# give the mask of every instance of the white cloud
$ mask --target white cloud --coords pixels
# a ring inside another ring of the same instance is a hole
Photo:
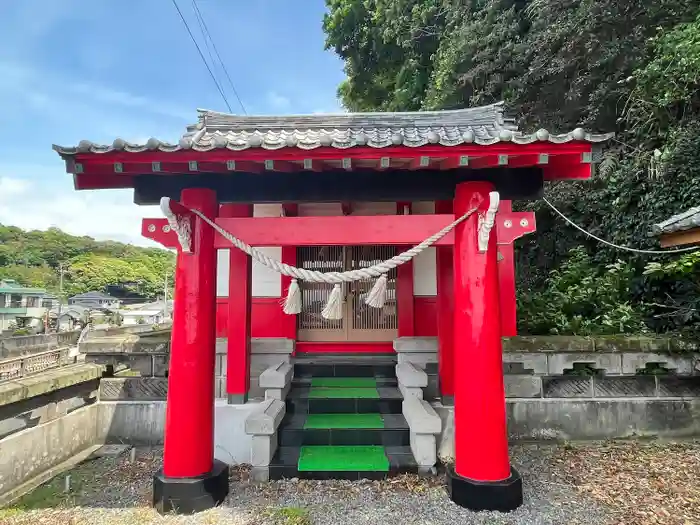
[[[289,108],[291,105],[291,101],[289,98],[274,91],[267,92],[266,98],[269,105],[273,108],[279,110]]]
[[[26,192],[31,186],[29,182],[21,179],[17,179],[9,177],[0,177],[0,202],[13,198]]]
[[[144,246],[158,246],[153,242],[141,237],[141,219],[148,217],[161,217],[158,206],[139,206],[133,204],[132,190],[74,191],[71,176],[62,172],[58,163],[58,168],[28,165],[0,166],[0,224],[16,226],[28,230],[45,230],[53,226],[73,235],[86,235],[99,240],[112,240]],[[47,186],[25,176],[40,173],[48,175],[49,171],[54,182]]]

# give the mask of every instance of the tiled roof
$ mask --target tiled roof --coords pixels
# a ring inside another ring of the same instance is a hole
[[[700,206],[689,209],[682,213],[673,216],[662,222],[652,226],[652,234],[657,235],[668,234],[700,227]]]
[[[151,137],[145,144],[133,144],[118,138],[110,145],[99,145],[87,140],[80,141],[77,147],[53,146],[60,155],[74,155],[78,153],[104,153],[112,151],[140,152],[150,150],[168,152],[187,150],[206,151],[225,148],[234,151],[258,148],[273,150],[285,147],[294,147],[309,150],[324,146],[345,149],[357,146],[368,146],[379,148],[394,146],[416,147],[431,144],[450,146],[469,144],[487,145],[503,142],[522,144],[544,141],[558,144],[576,140],[600,142],[610,139],[614,134],[593,134],[578,128],[568,133],[555,135],[543,129],[531,134],[520,133],[512,119],[505,118],[503,103],[498,103],[480,107],[445,111],[378,113],[358,113],[274,116],[240,116],[199,109],[199,121],[188,128],[177,144],[170,144]]]

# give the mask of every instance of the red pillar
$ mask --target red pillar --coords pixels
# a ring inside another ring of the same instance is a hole
[[[505,398],[503,378],[501,328],[499,306],[496,227],[491,228],[487,251],[480,253],[478,245],[478,214],[474,214],[455,229],[454,262],[454,368],[456,372],[469,371],[469,378],[457,378],[454,387],[455,421],[455,466],[448,479],[451,497],[458,504],[476,510],[512,510],[522,504],[522,483],[518,474],[510,467],[508,451]],[[487,182],[469,182],[457,185],[454,203],[454,216],[460,216],[479,204],[479,214],[484,215],[489,205],[489,193],[494,188]]]
[[[246,404],[250,386],[250,362],[252,287],[252,259],[245,253],[232,246],[229,251],[229,278],[227,328],[227,376],[226,387],[228,402],[232,404]],[[219,217],[233,218],[238,217],[253,217],[253,206],[246,204],[225,204],[220,207]]]
[[[214,245],[214,230],[194,216],[192,227],[192,254],[178,251],[176,272],[174,313],[171,340],[164,447],[163,471],[154,478],[154,504],[160,512],[192,512],[212,507],[224,499],[228,491],[228,466],[214,459],[214,394],[215,348],[216,252]],[[218,205],[215,191],[207,189],[184,189],[181,201],[184,206],[198,210],[210,218],[216,217]]]
[[[437,312],[438,356],[438,372],[440,392],[444,404],[452,404],[454,393],[454,374],[453,351],[454,319],[453,268],[453,246],[436,246]],[[452,202],[441,201],[436,203],[436,213],[452,213]]]
[[[293,340],[297,340],[297,324],[298,316],[294,315],[284,315],[282,321],[283,325],[281,331],[282,337],[288,338]],[[297,248],[294,246],[283,246],[281,250],[281,262],[295,267],[297,263]],[[292,277],[282,276],[281,279],[282,300],[286,297],[292,281]]]
[[[397,333],[399,337],[412,337],[415,333],[414,310],[414,293],[413,270],[413,262],[411,261],[397,267],[396,287],[396,296],[398,319]],[[397,252],[405,251],[404,246],[399,246]]]

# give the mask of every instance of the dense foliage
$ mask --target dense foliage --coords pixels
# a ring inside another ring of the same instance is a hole
[[[142,248],[110,241],[96,241],[89,237],[74,237],[55,228],[44,231],[24,231],[16,227],[0,225],[0,279],[13,279],[25,286],[41,287],[55,293],[59,291],[60,267],[64,269],[63,291],[65,296],[91,291],[106,291],[108,286],[121,286],[127,291],[151,298],[162,292],[166,273],[173,275],[175,255],[165,250],[150,248]]]
[[[338,90],[348,110],[408,110],[465,107],[505,100],[524,129],[546,128],[564,132],[580,125],[596,131],[617,132],[591,182],[550,184],[544,189],[548,199],[572,220],[597,235],[618,244],[642,248],[658,248],[658,241],[648,235],[651,225],[697,204],[700,187],[700,3],[677,0],[350,0],[327,0],[328,12],[324,22],[328,45],[345,61],[347,78]],[[534,333],[586,333],[641,330],[642,326],[658,331],[700,328],[697,306],[700,256],[642,256],[609,248],[587,238],[565,224],[541,201],[517,204],[537,212],[538,232],[522,240],[517,249],[522,330]]]

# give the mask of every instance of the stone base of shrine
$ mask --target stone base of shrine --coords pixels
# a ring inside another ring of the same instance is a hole
[[[200,476],[189,478],[167,478],[160,472],[154,476],[153,495],[153,506],[161,514],[175,513],[180,514],[191,514],[212,508],[223,503],[229,491],[229,468],[227,464],[215,459],[211,472]]]
[[[522,480],[519,473],[512,467],[510,477],[501,481],[489,482],[472,480],[458,475],[451,466],[447,472],[447,487],[451,500],[459,506],[475,511],[491,511],[510,512],[521,506],[523,502]]]

